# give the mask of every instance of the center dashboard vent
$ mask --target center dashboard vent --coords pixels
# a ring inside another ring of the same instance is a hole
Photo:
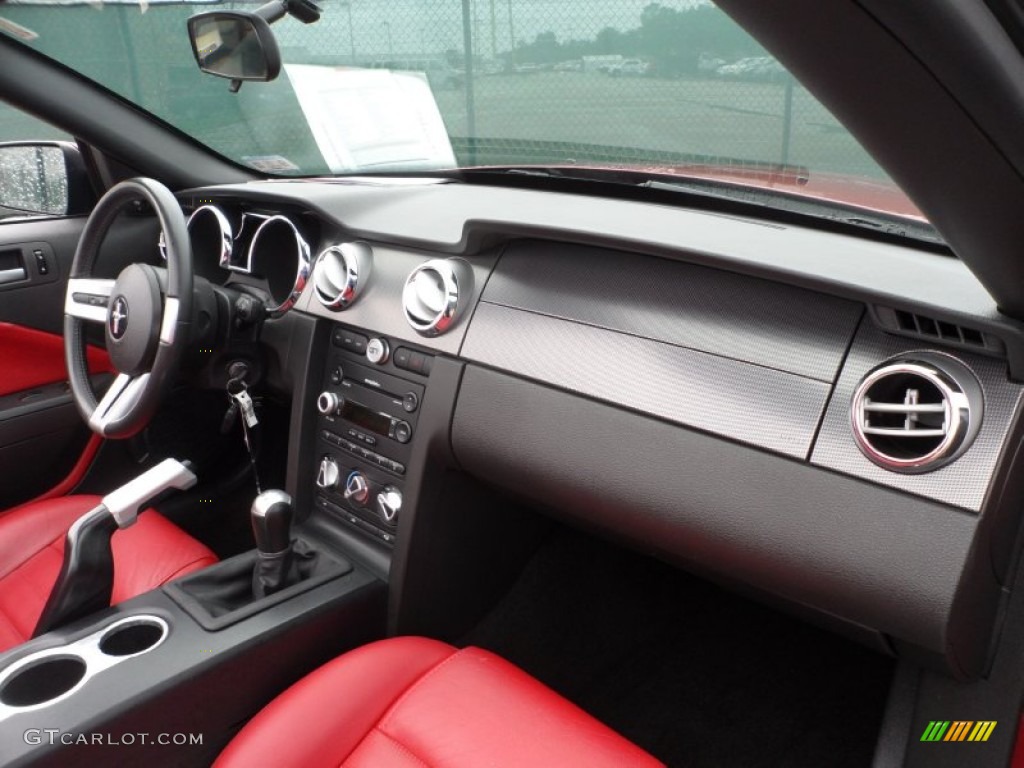
[[[959,361],[944,355],[921,353],[911,358],[899,358],[880,365],[865,376],[854,393],[851,410],[853,432],[859,448],[870,461],[891,471],[907,473],[920,473],[934,470],[958,458],[971,444],[981,424],[983,401],[980,386],[971,371]]]
[[[469,262],[456,258],[430,260],[420,265],[410,273],[404,286],[402,300],[405,317],[410,326],[423,336],[437,336],[446,332],[457,320],[473,296],[473,273]]]
[[[356,241],[328,247],[321,252],[316,262],[313,279],[316,298],[327,308],[336,311],[345,309],[354,302],[368,282],[372,268],[372,249],[366,242]]]

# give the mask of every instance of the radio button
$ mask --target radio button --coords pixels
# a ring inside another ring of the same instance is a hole
[[[395,366],[404,369],[409,369],[410,365],[410,359],[412,352],[410,349],[404,347],[400,347],[394,351],[394,362]]]
[[[337,385],[341,384],[343,380],[344,376],[343,370],[341,366],[336,366],[333,370],[331,374],[330,380],[332,384]]]
[[[366,347],[366,357],[372,364],[381,365],[388,361],[389,353],[389,348],[387,343],[384,339],[378,338],[371,338]]]
[[[335,393],[328,391],[324,391],[317,397],[317,407],[320,413],[327,416],[331,416],[339,413],[344,403],[344,399]]]
[[[410,423],[403,421],[398,421],[394,427],[394,439],[400,443],[408,443],[412,437],[412,429]]]
[[[418,396],[413,392],[408,392],[404,394],[402,401],[402,406],[405,411],[409,413],[415,412],[419,404]]]
[[[335,346],[339,346],[361,355],[365,353],[368,341],[366,337],[343,328],[336,328],[333,333],[332,340]]]

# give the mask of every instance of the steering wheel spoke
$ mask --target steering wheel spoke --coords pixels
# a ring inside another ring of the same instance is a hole
[[[90,416],[88,423],[91,429],[102,435],[107,435],[111,426],[119,423],[129,414],[139,401],[149,381],[150,373],[144,373],[135,377],[122,373],[115,378]]]
[[[66,314],[79,319],[99,323],[105,323],[107,318],[107,306],[116,281],[112,279],[84,278],[69,278],[64,310]]]
[[[180,364],[190,339],[194,282],[189,234],[180,204],[169,189],[153,179],[136,178],[123,181],[108,190],[95,206],[84,227],[70,269],[64,308],[65,357],[71,391],[76,406],[92,431],[112,440],[129,438],[143,430],[157,411],[160,402],[179,374]],[[123,267],[115,280],[100,278],[95,274],[103,240],[126,207],[142,201],[153,209],[165,244],[166,266],[157,268],[148,257]],[[96,333],[86,333],[86,324],[102,323],[106,352],[118,375],[100,399],[89,376],[87,340],[96,340]]]

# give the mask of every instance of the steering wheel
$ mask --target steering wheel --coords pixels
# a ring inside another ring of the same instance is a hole
[[[134,178],[115,185],[102,197],[88,218],[72,262],[64,307],[65,356],[74,402],[94,433],[110,438],[127,438],[137,433],[147,425],[179,367],[188,340],[192,311],[193,285],[192,254],[185,218],[172,192],[154,179]],[[138,262],[125,267],[115,280],[93,277],[100,246],[112,223],[127,204],[142,200],[154,208],[163,232],[167,261],[166,270]],[[118,374],[100,400],[92,389],[87,366],[83,322],[104,323],[107,351]]]

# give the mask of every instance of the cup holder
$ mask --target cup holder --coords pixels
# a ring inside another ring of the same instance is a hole
[[[115,624],[106,630],[101,637],[98,646],[100,651],[108,656],[119,657],[133,656],[151,650],[161,643],[168,633],[168,627],[165,622],[154,617],[141,617],[124,620]]]
[[[150,615],[125,617],[83,638],[64,646],[42,650],[24,657],[0,672],[0,721],[17,712],[47,706],[71,695],[95,676],[128,659],[148,652],[159,646],[169,634],[169,625],[165,619]]]
[[[0,703],[12,707],[31,707],[57,699],[73,690],[84,679],[88,666],[82,657],[70,655],[51,655],[26,664],[4,682],[0,688]]]

